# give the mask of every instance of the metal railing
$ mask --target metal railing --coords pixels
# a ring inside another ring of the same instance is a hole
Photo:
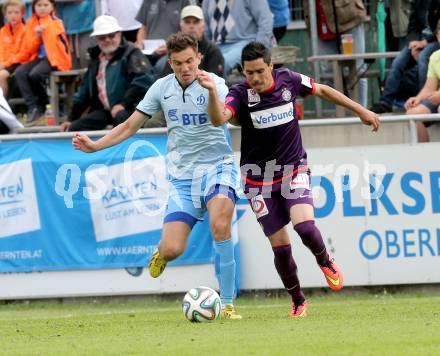
[[[379,116],[382,124],[392,123],[399,122],[407,122],[409,126],[410,140],[411,145],[418,143],[417,134],[416,122],[419,121],[431,122],[440,121],[440,114],[426,114],[410,115],[404,114],[402,115],[385,115]],[[336,125],[353,124],[360,123],[360,119],[357,117],[348,117],[344,118],[336,118],[318,119],[304,120],[300,121],[300,126],[323,126]]]
[[[430,114],[408,115],[404,114],[402,115],[386,115],[380,116],[381,124],[401,122],[407,122],[409,126],[410,140],[409,144],[413,144],[417,143],[417,135],[416,122],[418,121],[433,122],[440,121],[440,114]],[[69,138],[73,136],[73,132],[57,132],[55,133],[43,133],[21,134],[16,134],[0,135],[0,143],[3,141],[19,140],[52,139],[56,139]],[[343,118],[304,119],[299,122],[300,126],[308,127],[313,126],[333,126],[353,124],[361,124],[359,117],[346,117]],[[166,128],[155,128],[151,129],[140,129],[136,134],[147,134],[151,135],[166,134],[167,130]],[[109,130],[102,130],[98,131],[89,131],[81,132],[92,137],[97,137],[102,136],[111,131]],[[230,126],[231,129],[236,130],[240,130],[240,127]]]

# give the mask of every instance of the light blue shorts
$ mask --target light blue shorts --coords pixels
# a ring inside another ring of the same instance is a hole
[[[186,222],[192,228],[198,220],[202,220],[203,216],[207,210],[207,205],[210,199],[217,195],[222,195],[228,197],[235,203],[237,199],[237,191],[239,188],[239,178],[235,164],[231,160],[220,164],[197,177],[192,179],[175,179],[170,181],[170,189],[167,208],[165,214],[164,223],[176,221]]]

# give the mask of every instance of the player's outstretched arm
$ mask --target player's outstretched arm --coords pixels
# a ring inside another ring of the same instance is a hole
[[[344,107],[356,113],[360,118],[363,124],[373,126],[373,131],[377,131],[380,125],[380,121],[378,115],[360,105],[343,94],[336,90],[326,85],[322,84],[315,83],[316,90],[314,94],[322,99]]]
[[[75,149],[88,153],[94,152],[100,150],[116,145],[136,133],[141,128],[145,121],[149,116],[137,111],[135,111],[126,121],[116,126],[107,134],[98,140],[96,141],[91,140],[88,136],[80,133],[75,133],[72,139],[72,144]]]
[[[227,122],[231,118],[230,111],[225,111],[225,107],[223,102],[219,100],[215,82],[214,81],[210,74],[204,71],[199,71],[197,78],[201,86],[208,90],[209,94],[208,105],[208,114],[214,126],[220,126]]]

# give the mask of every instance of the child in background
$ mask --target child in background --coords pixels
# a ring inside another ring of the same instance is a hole
[[[70,70],[72,65],[71,53],[62,20],[58,19],[55,15],[55,0],[32,0],[32,15],[26,23],[23,43],[19,58],[20,62],[25,64],[20,65],[15,72],[17,84],[28,107],[28,123],[35,121],[44,115],[45,107],[48,101],[45,86],[45,81],[49,76],[51,71],[57,70],[62,71]]]
[[[0,30],[0,86],[3,90],[4,95],[7,96],[8,88],[7,78],[9,78],[15,71],[19,65],[17,57],[19,53],[24,33],[24,25],[23,16],[25,12],[25,6],[21,0],[7,0],[3,2],[2,11],[7,22]]]

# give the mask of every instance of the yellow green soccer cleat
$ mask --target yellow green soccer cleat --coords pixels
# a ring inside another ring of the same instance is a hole
[[[233,305],[227,304],[221,311],[220,315],[222,320],[223,319],[240,320],[242,319],[242,316],[238,314],[237,313]]]
[[[149,266],[149,272],[151,276],[151,277],[156,278],[160,276],[166,267],[167,261],[160,256],[158,249],[156,249],[152,255],[150,259]]]

